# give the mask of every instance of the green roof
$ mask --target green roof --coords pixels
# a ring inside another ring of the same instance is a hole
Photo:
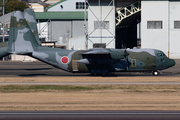
[[[54,4],[49,7],[46,8],[46,10],[48,10],[56,5],[65,1],[68,1],[66,0],[60,0],[60,1]]]
[[[35,12],[36,18],[37,19],[84,19],[84,12],[83,11],[79,11],[77,12]],[[86,19],[88,18],[88,14],[85,15],[87,16]]]

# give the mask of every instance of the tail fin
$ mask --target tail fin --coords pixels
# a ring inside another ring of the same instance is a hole
[[[24,17],[23,13],[19,11],[14,11],[12,14],[11,18],[10,29],[8,45],[8,52],[10,53],[14,53],[18,54],[27,53],[33,52],[36,48],[37,46],[38,48],[39,44],[35,38],[25,18]]]
[[[35,37],[35,38],[40,45],[39,41],[39,37],[38,32],[36,19],[35,14],[33,9],[28,8],[26,9],[25,9],[23,13],[24,17],[26,20],[30,28],[33,33],[33,34]]]

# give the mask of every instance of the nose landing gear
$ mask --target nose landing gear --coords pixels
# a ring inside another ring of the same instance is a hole
[[[159,72],[158,71],[154,71],[151,73],[155,76],[159,75]]]

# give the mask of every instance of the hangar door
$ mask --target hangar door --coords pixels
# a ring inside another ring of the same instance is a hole
[[[136,2],[135,2],[122,8],[117,11],[116,12],[116,48],[130,48],[137,47],[137,24],[140,23],[141,17],[141,3],[142,2],[138,1]]]

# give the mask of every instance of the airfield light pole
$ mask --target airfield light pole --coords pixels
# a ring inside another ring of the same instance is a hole
[[[70,32],[69,28],[66,28],[67,36],[67,43],[66,47],[68,48],[65,49],[69,49],[69,34]]]
[[[100,43],[102,43],[102,23],[103,25],[102,21],[103,23],[102,18],[102,13],[101,0],[99,0],[99,4],[100,12],[100,18],[99,22],[100,32]]]
[[[4,38],[4,10],[5,4],[5,0],[3,0],[3,5],[2,3],[3,11],[3,25],[2,23],[3,27],[3,43],[5,41]],[[4,56],[2,60],[4,61]]]
[[[4,9],[5,1],[3,0],[3,7],[2,5],[3,9],[3,43],[4,41]]]
[[[84,25],[85,39],[85,50],[89,49],[88,48],[88,36],[86,35],[88,35],[87,31],[86,18],[87,14],[86,16],[87,8],[86,10],[87,4],[86,6],[87,1],[85,0],[84,7],[85,8],[84,13]]]
[[[170,2],[168,2],[168,58],[169,58],[170,44]]]

